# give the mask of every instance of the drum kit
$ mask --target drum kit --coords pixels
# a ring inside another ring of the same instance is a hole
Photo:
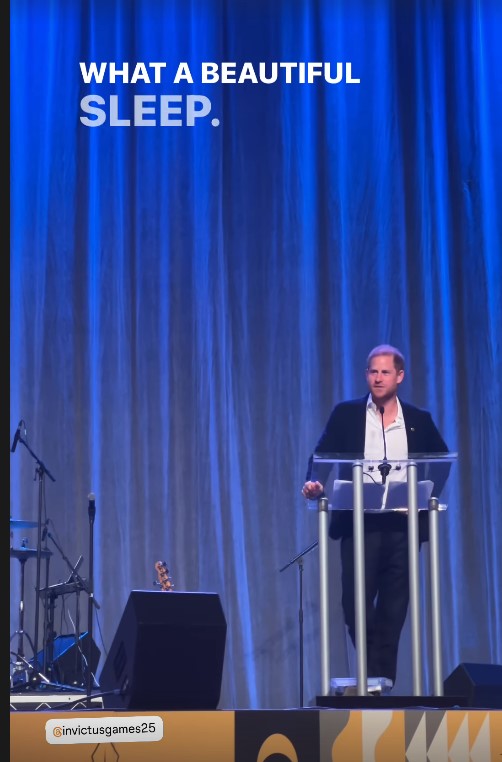
[[[89,696],[92,690],[93,678],[90,669],[85,667],[89,662],[80,646],[78,593],[84,589],[91,599],[91,582],[82,579],[78,573],[78,569],[83,559],[81,555],[75,566],[71,563],[54,537],[48,529],[49,522],[45,515],[45,476],[56,481],[45,465],[32,450],[27,440],[25,423],[22,419],[18,425],[10,452],[15,451],[18,444],[24,445],[36,462],[36,476],[38,480],[38,517],[37,521],[10,518],[10,535],[11,539],[10,556],[20,562],[19,615],[18,628],[11,636],[10,641],[17,639],[16,649],[11,644],[11,669],[10,684],[11,692],[51,687],[59,690],[84,691],[84,673]],[[58,677],[54,656],[54,610],[56,598],[73,592],[77,592],[75,631],[75,668],[72,672],[72,685],[51,681],[50,677]],[[34,635],[33,641],[25,629],[25,564],[29,558],[36,558],[35,610]],[[53,554],[47,545],[47,538],[51,540],[70,570],[70,576],[66,582],[41,588],[41,561],[46,563],[46,582],[49,578],[49,562]],[[19,547],[13,547],[14,531],[37,529],[37,541],[31,548],[27,544],[29,539],[23,539]],[[41,599],[44,606],[44,628],[42,651],[38,651],[40,608]],[[25,640],[29,644],[32,656],[27,658],[25,651]],[[88,613],[92,607],[89,601]],[[93,600],[94,605],[99,608],[98,604]]]
[[[61,690],[67,689],[73,692],[83,691],[83,668],[81,664],[82,657],[79,646],[75,651],[75,658],[77,662],[71,672],[73,678],[70,686],[59,680],[58,670],[54,663],[54,608],[57,597],[88,590],[87,581],[79,576],[78,569],[83,560],[81,555],[73,568],[51,534],[47,531],[71,569],[70,577],[67,581],[39,589],[38,593],[44,600],[46,623],[44,641],[42,652],[37,654],[35,645],[25,628],[25,563],[30,558],[38,559],[39,549],[27,546],[27,538],[23,539],[19,547],[10,546],[10,557],[18,560],[20,564],[19,603],[19,613],[18,628],[11,636],[10,640],[18,639],[16,649],[11,651],[11,674],[10,681],[11,693],[27,690],[35,690],[41,687],[52,687]],[[39,522],[10,518],[11,541],[15,529],[36,529]],[[47,564],[47,579],[49,562],[53,552],[46,547],[40,549],[40,556]],[[75,641],[78,645],[80,641],[78,606],[77,601],[77,613],[75,625],[77,630]],[[31,655],[27,657],[25,650],[25,639],[30,647]]]

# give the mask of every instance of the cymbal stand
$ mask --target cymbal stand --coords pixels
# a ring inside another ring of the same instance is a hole
[[[58,550],[60,555],[67,565],[70,570],[70,575],[67,581],[61,585],[55,585],[52,591],[52,598],[69,590],[76,593],[75,637],[75,675],[79,674],[79,653],[81,649],[79,640],[80,638],[80,605],[79,594],[81,590],[88,592],[87,582],[78,574],[78,570],[83,560],[83,556],[80,555],[75,565],[72,565],[65,553],[49,530],[46,535],[52,542]]]
[[[55,610],[55,605],[57,594],[46,586],[46,590],[48,590],[44,603],[49,612],[46,616],[45,646],[44,661],[44,670],[50,678],[51,680],[54,679],[54,643],[56,635],[54,628],[54,622],[55,618],[54,614]]]
[[[91,708],[91,696],[93,687],[92,662],[91,657],[92,653],[93,623],[93,605],[99,609],[99,605],[94,596],[94,583],[93,579],[94,573],[93,569],[94,565],[94,526],[96,509],[94,492],[88,495],[88,513],[90,529],[89,536],[89,584],[88,607],[87,615],[88,619],[88,637],[87,660],[86,686],[87,704],[87,708]]]
[[[90,601],[99,609],[99,604],[93,596],[90,582],[82,578],[78,572],[78,570],[83,560],[83,556],[80,556],[75,565],[72,565],[63,550],[49,530],[47,536],[55,546],[70,570],[70,575],[66,583],[54,586],[52,591],[55,596],[70,591],[76,593],[75,639],[75,675],[78,675],[81,670],[84,676],[84,669],[79,670],[79,661],[83,666],[87,662],[86,667],[89,673],[90,669],[90,660],[82,651],[82,647],[80,641],[80,603],[79,595],[82,590],[87,593]],[[92,634],[89,626],[88,640],[91,640]],[[84,680],[82,680],[81,686],[83,689]]]
[[[11,642],[17,634],[18,640],[17,651],[12,653],[16,658],[13,668],[11,678],[11,688],[19,681],[19,675],[24,676],[24,682],[28,682],[28,675],[29,663],[25,660],[24,643],[26,637],[33,651],[33,644],[29,635],[24,630],[24,598],[25,576],[25,565],[27,558],[19,558],[21,564],[20,585],[19,618],[19,628],[10,638]]]
[[[38,657],[38,640],[39,626],[40,604],[40,590],[42,547],[42,516],[45,505],[45,485],[44,478],[46,474],[55,483],[55,479],[44,464],[33,451],[26,441],[26,438],[19,437],[19,441],[23,444],[33,457],[36,463],[35,478],[38,478],[38,525],[37,548],[35,599],[35,621],[33,647],[34,667],[34,672],[31,678],[31,682],[36,684],[40,681],[42,674],[41,669],[41,665],[37,663]],[[46,650],[44,645],[43,651],[44,655]]]

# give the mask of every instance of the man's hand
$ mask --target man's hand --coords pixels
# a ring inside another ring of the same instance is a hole
[[[323,485],[317,481],[313,482],[308,480],[304,485],[302,489],[302,495],[307,499],[311,500],[315,500],[323,494],[324,490]]]

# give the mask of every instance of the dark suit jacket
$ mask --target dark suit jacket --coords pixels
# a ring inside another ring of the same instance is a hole
[[[352,456],[356,459],[364,457],[367,395],[361,398],[343,402],[336,405],[316,446],[315,453],[346,454]],[[431,414],[427,411],[400,400],[406,429],[409,455],[421,453],[447,453],[448,448],[432,419]],[[365,531],[381,530],[390,531],[407,529],[407,518],[404,514],[382,514],[384,515],[365,514]],[[418,480],[428,478],[434,481],[433,495],[438,498],[449,473],[450,464],[421,464],[418,470]],[[331,511],[330,536],[335,539],[352,534],[352,513],[344,511]],[[428,540],[428,515],[421,510],[419,517],[419,537],[421,541]],[[339,479],[352,479],[351,465],[340,467]],[[307,480],[311,478],[313,456],[310,457],[307,473]],[[314,477],[323,483],[322,475],[314,473]]]

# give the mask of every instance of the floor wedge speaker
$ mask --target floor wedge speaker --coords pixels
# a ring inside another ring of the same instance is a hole
[[[444,696],[461,696],[466,697],[468,707],[476,708],[497,709],[502,708],[502,665],[494,664],[470,663],[460,663],[444,681]]]
[[[219,597],[216,593],[132,590],[129,596],[99,678],[100,689],[103,693],[104,708],[139,710],[215,710],[220,698],[227,625]]]
[[[84,686],[86,682],[87,672],[86,668],[89,645],[89,632],[82,632],[77,640],[76,636],[71,634],[57,636],[54,640],[52,646],[52,661],[46,662],[46,676],[52,681],[71,686]],[[91,672],[95,676],[101,653],[93,639],[91,645]],[[44,652],[39,650],[37,658],[38,664],[42,668]],[[34,666],[34,659],[29,662]],[[50,655],[48,650],[46,654]]]

